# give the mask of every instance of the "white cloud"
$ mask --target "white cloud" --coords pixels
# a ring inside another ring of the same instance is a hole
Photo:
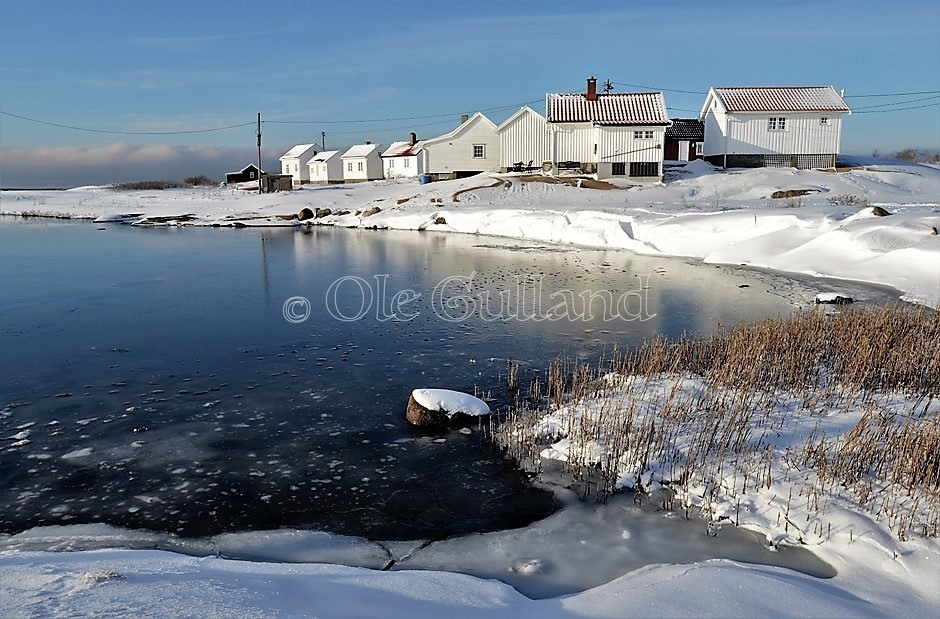
[[[203,174],[217,180],[223,180],[225,172],[239,169],[257,159],[256,151],[249,147],[186,146],[163,144],[136,145],[119,142],[101,146],[87,147],[68,146],[0,149],[0,184],[4,187],[68,187],[82,185],[157,179],[180,180],[186,177]],[[267,170],[280,171],[277,159],[286,149],[280,147],[264,150],[263,167]]]

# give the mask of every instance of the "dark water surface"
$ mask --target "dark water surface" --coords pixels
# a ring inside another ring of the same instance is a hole
[[[324,229],[141,229],[118,225],[0,219],[0,533],[13,533],[39,525],[99,522],[190,536],[286,527],[323,530],[375,539],[439,539],[452,534],[520,527],[555,510],[552,495],[529,485],[523,474],[491,448],[476,426],[435,433],[413,433],[402,417],[410,391],[418,387],[448,388],[488,395],[495,410],[506,409],[505,371],[508,358],[522,363],[524,382],[559,353],[593,360],[618,343],[629,347],[656,333],[709,332],[715,325],[787,314],[810,303],[819,285],[783,277],[618,252],[537,246],[514,241],[426,233]],[[504,320],[498,316],[545,314],[560,302],[574,314],[583,292],[605,292],[622,301],[620,319],[604,320],[602,295],[593,302],[594,319]],[[840,289],[873,301],[887,296],[868,288],[840,284]],[[293,323],[284,318],[285,300],[304,297],[288,307]]]

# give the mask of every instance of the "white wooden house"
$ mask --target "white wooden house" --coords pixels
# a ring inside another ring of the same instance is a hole
[[[548,135],[545,117],[527,106],[523,107],[499,125],[496,129],[500,142],[500,170],[505,172],[514,169],[535,167],[540,168],[549,158]]]
[[[423,141],[418,141],[415,133],[411,133],[409,141],[401,141],[393,142],[381,155],[385,179],[398,178],[416,177],[424,174]]]
[[[478,112],[468,118],[464,116],[460,125],[449,133],[424,141],[423,148],[425,172],[435,180],[461,178],[488,171],[498,171],[500,166],[500,143],[495,124],[482,113]]]
[[[384,177],[381,155],[383,148],[382,144],[374,144],[369,141],[364,144],[356,145],[351,147],[341,156],[344,180],[346,182],[359,182],[383,179]]]
[[[282,166],[282,175],[291,175],[293,185],[298,185],[310,182],[309,169],[308,165],[311,158],[323,149],[318,144],[300,144],[293,147],[286,153],[279,158]]]
[[[334,150],[321,152],[312,157],[308,163],[309,175],[310,182],[318,184],[337,183],[341,183],[344,181],[342,151]]]
[[[776,167],[825,168],[835,166],[840,147],[842,116],[851,112],[844,100],[831,86],[815,87],[756,87],[710,88],[699,116],[705,125],[704,158],[711,163],[725,167]]]
[[[597,178],[626,177],[636,181],[661,181],[665,128],[671,124],[661,92],[597,94],[596,79],[592,77],[587,80],[586,93],[546,94],[546,120],[548,131],[549,158],[556,173],[570,172],[595,174]]]

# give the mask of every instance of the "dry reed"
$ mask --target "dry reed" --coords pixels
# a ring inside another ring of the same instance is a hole
[[[940,536],[940,423],[937,415],[940,392],[940,314],[926,307],[843,308],[833,316],[817,309],[788,317],[718,329],[706,337],[652,338],[633,351],[615,350],[595,368],[558,359],[531,384],[528,400],[517,399],[517,406],[496,430],[495,437],[521,465],[540,470],[543,449],[563,449],[564,474],[601,499],[624,486],[642,493],[659,493],[666,507],[678,499],[688,515],[696,508],[709,518],[718,518],[717,501],[733,505],[736,522],[741,500],[781,483],[791,484],[785,507],[780,497],[780,523],[801,538],[828,538],[832,530],[818,519],[832,499],[846,500],[886,521],[901,539],[913,533]],[[791,507],[799,505],[816,519],[811,530],[803,531],[791,517]]]

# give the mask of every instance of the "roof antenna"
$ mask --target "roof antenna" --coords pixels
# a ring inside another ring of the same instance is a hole
[[[613,90],[613,86],[609,80],[610,79],[606,79],[603,88],[605,94],[609,94]]]

